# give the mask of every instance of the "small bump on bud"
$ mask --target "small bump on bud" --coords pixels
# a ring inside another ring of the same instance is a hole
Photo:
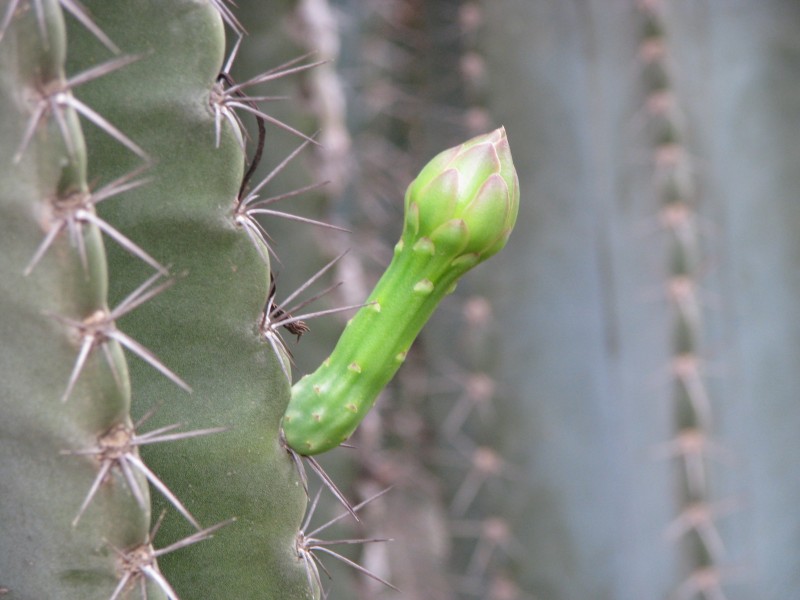
[[[435,287],[433,283],[427,279],[423,279],[415,284],[413,288],[414,292],[421,295],[428,295],[433,292]]]

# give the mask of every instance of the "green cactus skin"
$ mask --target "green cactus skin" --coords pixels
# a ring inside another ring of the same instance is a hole
[[[87,192],[87,165],[80,120],[69,107],[63,112],[71,147],[68,151],[62,133],[51,114],[40,122],[26,148],[14,161],[40,91],[64,83],[65,34],[62,13],[56,0],[44,0],[33,5],[23,3],[9,23],[0,45],[0,252],[0,278],[4,283],[0,301],[0,381],[0,530],[0,587],[14,600],[37,600],[48,598],[108,600],[119,580],[115,548],[124,549],[145,542],[150,520],[147,484],[135,474],[147,507],[141,509],[118,470],[113,470],[78,522],[72,525],[101,465],[90,456],[64,455],[96,444],[98,436],[115,425],[129,425],[130,390],[125,359],[116,341],[105,344],[114,366],[112,370],[103,351],[92,353],[66,403],[61,401],[78,353],[79,337],[55,316],[80,320],[106,309],[107,275],[104,247],[99,230],[89,223],[81,227],[86,263],[66,233],[59,236],[29,275],[23,273],[53,223],[54,205],[75,193]],[[151,599],[165,597],[148,586]]]
[[[373,405],[377,396],[396,373],[414,340],[444,296],[451,292],[460,276],[504,247],[515,221],[519,197],[519,189],[504,129],[500,129],[441,153],[429,162],[408,189],[405,202],[405,227],[391,263],[363,307],[350,321],[332,353],[315,372],[304,377],[293,386],[291,400],[283,420],[283,429],[287,445],[300,455],[320,454],[337,446],[349,437]]]
[[[141,60],[107,77],[80,87],[80,97],[127,133],[152,157],[151,183],[99,207],[100,214],[177,275],[173,287],[120,320],[120,327],[152,350],[193,388],[191,397],[138,360],[130,363],[136,417],[155,409],[147,429],[182,423],[188,429],[226,426],[226,432],[171,444],[144,446],[142,457],[205,527],[235,516],[236,522],[217,532],[213,538],[159,558],[160,567],[181,598],[275,598],[301,600],[318,597],[319,590],[311,590],[294,542],[308,500],[293,463],[279,440],[279,422],[289,398],[289,385],[270,346],[260,338],[257,325],[268,291],[270,270],[246,233],[235,224],[233,212],[243,171],[243,154],[236,135],[224,119],[221,141],[216,149],[214,114],[208,101],[224,58],[223,22],[207,2],[188,1],[97,1],[85,3],[98,24],[124,53],[143,55]],[[112,178],[131,170],[131,159],[99,131],[87,131],[90,163]],[[120,298],[147,268],[119,248],[110,248],[111,295]],[[186,522],[170,510],[154,544],[162,548],[193,532]],[[76,70],[91,62],[100,45],[88,35],[70,43],[69,60]]]

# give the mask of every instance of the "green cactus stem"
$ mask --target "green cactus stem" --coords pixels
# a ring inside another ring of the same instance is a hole
[[[141,447],[142,458],[204,528],[236,518],[208,540],[183,548],[183,540],[197,538],[188,520],[169,509],[153,543],[157,551],[176,549],[158,556],[159,567],[180,598],[273,598],[307,600],[320,596],[307,580],[303,562],[297,557],[296,538],[308,500],[293,463],[280,442],[280,421],[289,399],[289,386],[271,347],[261,338],[257,325],[268,291],[270,279],[267,248],[258,236],[251,236],[235,214],[246,160],[233,102],[242,98],[220,91],[218,76],[224,69],[224,24],[212,6],[195,0],[149,1],[89,0],[84,3],[97,23],[124,52],[142,59],[111,75],[79,87],[80,97],[137,142],[153,158],[147,183],[97,207],[102,217],[143,248],[175,275],[174,285],[120,319],[119,327],[158,355],[192,390],[191,396],[138,359],[130,360],[134,417],[148,416],[146,430],[157,431],[183,423],[188,430],[226,429],[222,432],[172,444],[148,444]],[[111,178],[130,172],[132,154],[116,150],[108,135],[86,127],[90,165]],[[144,263],[116,244],[109,244],[110,296],[120,298],[143,279]],[[69,59],[77,71],[91,63],[99,44],[87,34],[70,40]],[[154,513],[169,506],[154,493]]]
[[[519,201],[519,187],[505,131],[501,128],[440,153],[427,164],[408,188],[405,199],[405,226],[391,263],[364,306],[350,321],[332,353],[315,372],[304,377],[293,386],[291,400],[282,421],[286,445],[301,455],[319,454],[337,446],[350,436],[403,362],[412,343],[439,303],[464,273],[504,248],[515,222]]]

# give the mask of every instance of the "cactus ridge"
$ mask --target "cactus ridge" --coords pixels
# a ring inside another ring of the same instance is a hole
[[[241,132],[245,113],[254,116],[258,125],[278,121],[252,105],[272,99],[252,93],[250,88],[310,67],[275,69],[239,84],[229,77],[236,51],[224,63],[218,34],[197,18],[209,8],[189,1],[146,8],[155,18],[147,32],[134,37],[126,29],[125,16],[140,10],[131,3],[118,12],[100,3],[91,4],[101,24],[112,23],[111,35],[120,45],[144,56],[137,75],[114,92],[134,99],[130,106],[117,103],[102,85],[90,86],[86,98],[109,99],[109,121],[137,129],[136,141],[152,155],[152,187],[130,190],[136,201],[133,216],[113,205],[103,207],[103,216],[178,275],[168,294],[154,296],[138,310],[124,315],[123,329],[153,349],[194,391],[193,407],[182,406],[181,399],[163,403],[153,416],[153,432],[138,435],[178,439],[175,427],[188,419],[204,419],[203,428],[186,433],[187,464],[177,466],[172,445],[139,443],[147,468],[166,484],[196,523],[214,522],[234,514],[239,520],[210,544],[193,544],[209,537],[200,532],[184,538],[185,521],[167,516],[150,553],[159,560],[158,570],[170,579],[169,588],[156,584],[168,596],[194,597],[198,595],[252,597],[265,594],[288,598],[315,597],[295,552],[294,540],[306,503],[290,460],[279,443],[278,413],[289,393],[285,375],[280,377],[281,354],[273,351],[258,333],[259,314],[270,280],[268,234],[248,209],[263,210],[266,202],[256,196],[269,181],[248,197],[248,176],[258,163],[262,136],[247,169],[242,169],[247,136]],[[137,413],[159,405],[163,391],[137,368],[133,370],[137,396]],[[200,80],[192,70],[187,77],[172,56],[187,53],[202,39],[211,40],[210,51],[198,49],[191,59],[208,68],[219,49],[219,63]],[[156,128],[139,118],[135,108],[166,99],[169,118]],[[148,561],[130,570],[129,582],[155,581]],[[93,137],[99,162],[115,167],[106,143]],[[183,165],[176,141],[193,148],[191,171]],[[149,47],[171,49],[154,70]],[[212,4],[231,28],[236,26],[222,1]],[[171,23],[168,36],[163,28],[174,16],[191,19],[188,28]],[[130,264],[116,248],[110,261],[117,267]],[[154,497],[157,507],[172,501]],[[193,327],[186,329],[187,314],[191,314]],[[198,320],[207,331],[194,332]],[[226,402],[226,410],[220,412],[217,400]],[[153,345],[155,329],[162,347]],[[204,435],[228,429],[226,435]]]
[[[673,77],[670,56],[669,24],[661,2],[640,2],[639,8],[643,21],[643,36],[639,55],[643,66],[642,75],[647,95],[645,105],[654,156],[654,189],[661,204],[660,215],[661,226],[670,234],[671,255],[668,267],[667,299],[674,308],[671,374],[675,407],[675,437],[658,449],[662,457],[680,460],[683,468],[679,481],[681,493],[678,515],[666,526],[665,535],[671,541],[678,543],[690,571],[676,588],[675,598],[687,598],[696,594],[725,600],[728,575],[720,564],[725,554],[725,546],[717,525],[717,520],[738,510],[738,503],[729,499],[714,502],[706,465],[719,448],[712,438],[712,402],[705,377],[701,351],[703,319],[698,278],[701,246],[691,159],[685,145],[685,125],[677,93],[673,91]]]
[[[14,324],[4,337],[13,349],[25,346],[27,360],[53,370],[53,376],[13,367],[17,360],[7,354],[3,360],[7,385],[3,399],[3,418],[19,431],[2,431],[4,460],[13,447],[13,459],[4,468],[3,480],[14,481],[8,508],[22,507],[37,519],[3,514],[8,542],[0,558],[10,591],[24,597],[107,597],[114,585],[120,590],[118,561],[102,548],[128,547],[144,537],[150,512],[148,492],[141,469],[132,471],[139,458],[135,447],[114,445],[129,422],[130,386],[122,346],[153,359],[139,344],[116,328],[115,320],[147,300],[147,289],[129,297],[114,310],[107,310],[107,268],[102,232],[155,266],[156,262],[122,234],[95,215],[94,204],[136,185],[123,178],[91,194],[86,180],[87,154],[79,114],[143,159],[144,151],[90,106],[73,96],[73,88],[102,78],[134,62],[134,57],[121,57],[65,78],[66,37],[60,4],[50,1],[8,4],[2,23],[0,51],[4,80],[18,79],[8,88],[2,122],[8,145],[20,140],[14,153],[3,154],[3,180],[11,182],[3,191],[4,220],[16,225],[17,231],[5,238],[3,276],[10,284],[3,311]],[[16,241],[40,235],[43,229],[45,235],[21,266],[13,260],[27,244]],[[66,391],[56,391],[59,371],[71,362]],[[74,2],[62,1],[62,5],[87,25],[86,13]],[[88,29],[105,43],[109,40],[89,21]],[[41,505],[55,495],[63,500],[58,507]],[[111,455],[121,450],[128,462],[112,460]],[[93,352],[101,346],[106,360],[96,360]],[[76,502],[79,514],[65,515]],[[101,585],[88,587],[84,580],[94,580]],[[97,437],[97,430],[110,433]]]

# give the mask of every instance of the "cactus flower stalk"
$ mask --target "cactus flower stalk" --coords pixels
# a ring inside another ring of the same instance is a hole
[[[351,319],[332,353],[316,371],[302,378],[292,387],[292,396],[283,420],[283,430],[287,446],[301,455],[317,454],[338,446],[351,435],[403,362],[411,345],[442,299],[453,290],[459,278],[472,268],[498,252],[505,246],[516,220],[519,202],[519,185],[505,130],[500,128],[439,153],[423,169],[406,191],[404,229],[391,262],[362,309]]]

